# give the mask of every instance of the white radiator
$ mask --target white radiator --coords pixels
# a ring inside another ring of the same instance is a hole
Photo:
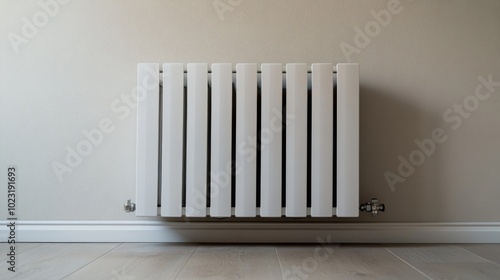
[[[309,72],[307,64],[295,63],[285,64],[264,63],[259,69],[252,63],[236,64],[234,73],[232,64],[216,63],[209,66],[204,63],[181,64],[177,63],[164,63],[161,70],[159,63],[140,63],[138,67],[137,112],[137,179],[136,216],[193,217],[307,217],[358,217],[359,209],[359,64],[345,63],[334,65],[327,63],[312,64]]]

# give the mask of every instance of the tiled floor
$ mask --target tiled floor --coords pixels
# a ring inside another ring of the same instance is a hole
[[[446,279],[450,280],[467,279],[500,279],[500,244],[420,244],[416,245],[410,244],[395,245],[391,244],[335,244],[321,245],[317,244],[291,245],[248,244],[244,245],[206,244],[130,243],[30,243],[18,244],[16,260],[16,272],[8,272],[7,253],[8,244],[0,243],[1,254],[0,258],[1,264],[0,279],[103,279],[110,280],[177,279]]]

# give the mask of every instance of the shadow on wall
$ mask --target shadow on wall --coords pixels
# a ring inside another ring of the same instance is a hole
[[[375,222],[384,221],[398,222],[415,221],[425,221],[423,217],[430,217],[424,213],[427,213],[445,201],[444,195],[437,190],[439,167],[437,155],[430,152],[428,157],[419,147],[415,141],[422,141],[426,138],[431,137],[432,128],[439,127],[441,117],[432,112],[423,110],[399,97],[401,94],[373,87],[361,86],[360,91],[360,203],[363,203],[376,196],[381,202],[386,204],[387,211],[375,219],[371,219],[368,213],[361,214],[362,220]],[[395,182],[392,188],[387,178],[387,171],[399,177],[391,177],[391,181]],[[434,217],[438,220],[439,212]],[[421,163],[415,166],[412,162]],[[413,155],[413,161],[409,158]]]

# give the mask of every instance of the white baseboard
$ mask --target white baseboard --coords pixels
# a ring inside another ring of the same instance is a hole
[[[314,243],[323,242],[346,243],[500,243],[500,223],[278,223],[274,222],[270,223],[243,222],[221,223],[194,222],[190,223],[154,221],[17,221],[16,226],[16,242],[233,242],[256,243]],[[0,221],[0,242],[6,242],[8,232],[7,221]]]

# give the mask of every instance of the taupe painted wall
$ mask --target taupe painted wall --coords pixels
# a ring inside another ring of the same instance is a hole
[[[500,222],[500,216],[500,84],[489,89],[480,85],[479,77],[500,81],[500,1],[388,1],[285,1],[217,0],[217,6],[231,9],[219,15],[212,1],[76,1],[49,7],[53,15],[45,19],[38,1],[14,1],[0,0],[0,183],[6,185],[6,166],[14,163],[18,168],[18,216],[24,220],[120,220],[135,219],[134,215],[124,213],[121,206],[127,198],[135,199],[135,109],[122,119],[110,105],[122,95],[129,95],[136,82],[136,63],[141,62],[334,62],[360,62],[361,69],[361,201],[376,196],[387,204],[388,211],[376,220],[395,222]],[[110,118],[114,128],[72,172],[65,173],[59,181],[52,168],[54,161],[65,163],[66,146],[73,148],[84,138],[82,130],[96,129],[103,118]],[[443,134],[436,140],[441,140],[412,174],[395,184],[393,192],[383,175],[388,171],[398,175],[399,155],[406,159],[419,147],[413,141],[431,137],[435,128]],[[370,11],[391,13],[391,19],[381,25]],[[0,199],[0,219],[6,216],[6,200]],[[35,21],[41,26],[36,31],[26,26]],[[461,114],[454,112],[465,100],[466,104]],[[359,220],[374,221],[366,215]],[[356,28],[360,28],[365,35],[360,35]]]

